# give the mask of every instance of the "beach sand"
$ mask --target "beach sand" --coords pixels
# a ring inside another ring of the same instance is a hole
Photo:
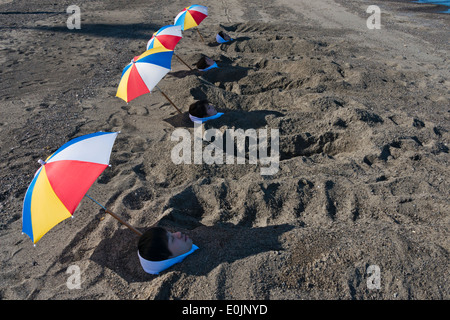
[[[147,41],[158,28],[172,23],[176,14],[191,3],[179,1],[76,1],[81,10],[81,30],[69,30],[66,25],[68,1],[4,1],[0,1],[1,34],[0,39],[0,157],[0,300],[87,299],[450,299],[449,254],[450,191],[449,150],[449,15],[430,12],[437,6],[412,4],[401,0],[381,2],[381,30],[371,30],[366,27],[368,1],[317,0],[199,1],[209,7],[209,15],[199,26],[205,44],[194,29],[186,30],[175,51],[186,63],[194,64],[202,53],[212,57],[220,67],[199,77],[174,57],[171,71],[158,85],[184,113],[193,101],[206,98],[226,115],[205,124],[205,129],[279,129],[280,139],[279,171],[275,175],[261,176],[261,164],[173,164],[171,134],[178,128],[194,129],[157,90],[127,103],[114,96],[123,69],[133,57],[144,52]],[[96,131],[120,131],[111,155],[111,164],[91,187],[89,194],[142,232],[154,224],[186,232],[201,249],[157,276],[144,273],[137,257],[137,236],[88,199],[83,199],[72,219],[65,220],[48,232],[35,246],[22,232],[22,206],[25,193],[39,165],[36,160],[45,158],[70,139]],[[68,289],[70,265],[81,268],[81,289]],[[215,34],[222,29],[236,40],[230,44],[216,45]],[[369,285],[371,266],[378,266],[381,279],[378,289]]]

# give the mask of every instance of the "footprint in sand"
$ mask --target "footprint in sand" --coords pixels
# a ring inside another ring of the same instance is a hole
[[[134,190],[129,193],[123,198],[122,202],[126,208],[133,210],[139,210],[143,208],[145,202],[153,199],[153,195],[152,193],[148,188],[144,187],[141,187],[135,190]]]

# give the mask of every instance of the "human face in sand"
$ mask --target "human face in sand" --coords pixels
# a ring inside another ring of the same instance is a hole
[[[206,56],[205,57],[205,61],[208,66],[208,67],[213,65],[214,64],[214,60]]]
[[[221,33],[220,34],[225,41],[227,41],[231,40],[230,36],[223,32]]]
[[[206,116],[208,117],[213,116],[217,114],[217,111],[214,106],[213,106],[209,104],[206,107]]]
[[[192,240],[186,235],[180,232],[176,232],[174,233],[168,232],[168,249],[171,251],[172,255],[170,258],[176,257],[190,251],[192,247]]]

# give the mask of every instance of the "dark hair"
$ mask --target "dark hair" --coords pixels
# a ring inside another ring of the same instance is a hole
[[[197,68],[200,69],[204,69],[208,68],[208,64],[207,64],[205,56],[201,56],[203,57],[201,58],[200,59],[196,64]]]
[[[189,108],[189,114],[198,118],[202,118],[206,116],[207,116],[207,107],[209,103],[208,100],[199,100],[201,101],[197,101],[191,104]]]
[[[138,247],[139,255],[143,258],[147,260],[154,261],[159,261],[168,259],[172,254],[168,247],[168,235],[167,231],[163,228],[159,227],[152,227],[145,232],[140,238],[138,243]]]
[[[218,34],[225,40],[227,41],[231,40],[231,37],[229,35],[222,31],[221,30]]]

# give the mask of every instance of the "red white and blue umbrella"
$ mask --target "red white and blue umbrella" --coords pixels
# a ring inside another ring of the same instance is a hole
[[[176,16],[174,21],[174,25],[178,25],[182,27],[180,29],[184,31],[191,28],[196,27],[208,16],[208,9],[206,6],[198,5],[192,5],[185,8]],[[197,28],[197,31],[201,37],[204,43],[204,40]]]
[[[147,50],[162,46],[163,47],[169,50],[174,50],[177,44],[182,38],[181,26],[177,25],[169,25],[161,28],[153,34],[152,38],[148,41],[147,46]]]
[[[182,37],[181,26],[177,25],[178,26],[171,25],[163,27],[153,34],[152,38],[148,41],[147,46],[147,50],[153,49],[155,48],[162,47],[166,49],[174,51],[176,46]],[[178,59],[190,69],[193,70],[190,66],[177,55],[173,53]]]
[[[60,222],[72,216],[80,202],[96,179],[108,166],[112,148],[118,133],[114,132],[98,132],[76,138],[66,143],[44,161],[40,160],[41,166],[35,175],[25,195],[22,214],[23,226],[22,231],[29,236],[34,243],[38,242],[42,236]]]
[[[167,96],[167,95],[158,88],[157,84],[171,69],[171,63],[173,52],[161,46],[146,51],[139,56],[137,56],[124,68],[118,88],[116,96],[128,102],[140,96],[151,92],[156,87],[172,105],[176,108],[179,113],[182,113]]]

